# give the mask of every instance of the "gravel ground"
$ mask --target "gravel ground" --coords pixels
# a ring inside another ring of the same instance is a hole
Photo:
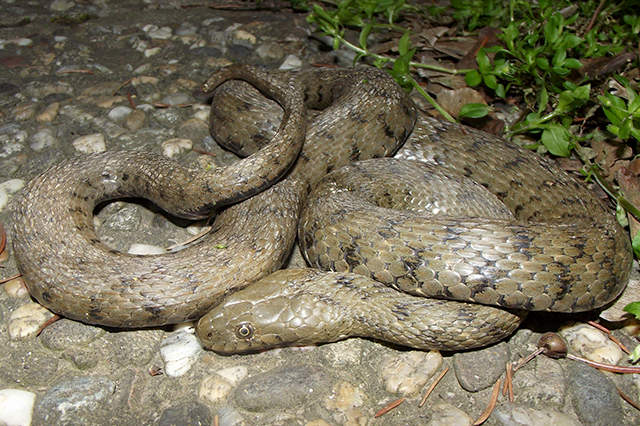
[[[507,362],[515,361],[533,351],[540,334],[564,327],[573,352],[611,363],[626,363],[620,350],[599,332],[559,315],[533,315],[510,340],[483,350],[457,354],[402,350],[359,338],[318,347],[275,350],[253,355],[221,356],[201,349],[189,327],[138,331],[107,330],[63,319],[52,324],[37,338],[33,332],[52,314],[33,303],[13,280],[0,293],[0,343],[4,349],[0,362],[0,422],[9,425],[210,425],[470,425],[482,413]],[[81,152],[141,148],[204,167],[233,161],[235,157],[217,147],[207,132],[208,106],[193,94],[215,66],[233,61],[271,67],[350,62],[348,54],[331,52],[311,35],[304,14],[283,11],[218,9],[186,1],[98,0],[55,0],[51,2],[0,0],[0,219],[11,235],[11,201],[26,181],[50,165]],[[632,375],[605,374],[574,360],[555,360],[540,356],[518,371],[513,380],[514,402],[501,395],[486,425],[640,425],[640,413],[619,397],[616,386],[636,401],[640,390]],[[190,237],[199,227],[184,227],[142,204],[114,202],[101,209],[96,220],[103,242],[119,250],[128,250],[131,242],[166,246]],[[445,367],[451,368],[422,407],[418,406],[426,388]],[[407,400],[382,417],[374,418],[375,412],[401,397]],[[2,276],[8,277],[18,272],[9,251]],[[636,344],[621,330],[613,333],[631,348]],[[291,262],[302,266],[302,258],[294,252]],[[197,150],[215,152],[215,157],[198,154]]]

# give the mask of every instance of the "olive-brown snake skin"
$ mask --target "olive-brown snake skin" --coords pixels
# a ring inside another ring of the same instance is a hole
[[[141,152],[113,152],[77,157],[47,170],[28,184],[17,204],[13,250],[31,295],[55,313],[88,323],[119,327],[147,327],[201,318],[196,331],[204,345],[220,352],[236,352],[283,344],[334,341],[354,334],[425,349],[463,349],[485,345],[508,336],[521,322],[521,309],[571,312],[598,308],[615,298],[625,286],[632,260],[629,239],[607,209],[584,187],[551,162],[485,133],[417,115],[412,101],[384,72],[370,68],[307,71],[292,74],[262,72],[249,67],[233,66],[211,76],[204,87],[210,91],[229,78],[247,80],[281,105],[285,115],[271,144],[229,168],[209,172],[190,170],[160,157]],[[98,201],[131,196],[147,198],[177,216],[201,218],[230,204],[216,218],[212,232],[183,251],[157,256],[138,256],[115,252],[102,245],[93,230],[91,213]],[[241,112],[271,107],[269,101],[249,101],[245,89],[226,90],[222,86],[212,108],[212,133],[230,145],[247,134],[258,135],[265,119]],[[337,272],[325,274],[311,270],[278,271],[290,252],[297,233],[309,265]],[[428,181],[406,183],[404,161],[376,160],[338,169],[355,161],[392,155],[399,149],[397,157],[414,158],[409,172]],[[297,158],[306,120],[304,105],[322,111],[307,124],[305,144]],[[399,200],[408,205],[415,213],[386,209]],[[460,303],[427,299],[422,296],[457,299]],[[467,303],[497,304],[515,311]]]

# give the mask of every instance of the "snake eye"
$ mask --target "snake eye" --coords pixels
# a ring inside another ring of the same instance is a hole
[[[250,339],[254,334],[254,328],[252,324],[248,323],[242,323],[235,327],[235,336],[241,339]]]

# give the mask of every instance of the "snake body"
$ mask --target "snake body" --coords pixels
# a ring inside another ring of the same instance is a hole
[[[493,136],[419,115],[410,99],[385,73],[375,69],[316,70],[294,74],[266,73],[248,67],[234,66],[212,76],[204,86],[210,91],[226,79],[245,79],[279,103],[285,112],[271,146],[247,157],[242,165],[212,173],[192,171],[150,154],[130,152],[82,156],[49,169],[28,184],[16,207],[14,252],[31,294],[43,305],[64,316],[89,323],[120,327],[153,326],[200,318],[197,333],[203,344],[216,350],[234,352],[293,342],[332,341],[351,335],[362,335],[420,348],[459,349],[482,346],[507,336],[518,326],[523,314],[494,307],[471,305],[468,301],[497,304],[506,308],[569,311],[593,309],[614,299],[625,286],[631,263],[630,241],[608,211],[587,189],[550,162]],[[232,204],[218,214],[211,234],[184,250],[159,256],[136,256],[110,251],[97,238],[91,224],[91,212],[98,201],[125,196],[145,197],[176,215],[200,218],[210,210]],[[422,160],[423,176],[432,176],[431,186],[447,181],[432,166],[463,176],[452,179],[464,188],[452,202],[431,201],[412,201],[419,185],[401,186],[389,170],[380,172],[386,189],[373,189],[374,167],[361,162],[341,171],[339,167],[361,160],[392,155],[409,138],[397,156]],[[231,144],[250,130],[234,117],[255,105],[243,98],[245,91],[227,90],[227,97],[241,99],[236,104],[224,102],[224,87],[212,109],[212,133]],[[316,270],[278,271],[292,248],[299,222],[299,238],[310,264],[334,271],[321,276]],[[305,143],[299,157],[294,158],[305,130],[301,94],[307,107],[322,110],[307,126]],[[394,198],[406,200],[416,215],[387,210]],[[468,213],[469,199],[497,201]],[[365,193],[358,202],[343,198],[358,189]],[[462,302],[431,301],[424,295],[457,299]],[[415,295],[408,295],[374,282],[371,278]],[[268,101],[255,101],[256,105],[273,108]],[[355,210],[355,204],[365,206],[365,214]],[[489,192],[477,197],[481,186]],[[368,215],[376,210],[382,218]]]

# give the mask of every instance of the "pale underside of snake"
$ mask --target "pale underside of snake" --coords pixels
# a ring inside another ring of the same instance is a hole
[[[233,66],[213,74],[204,86],[209,92],[228,79],[245,79],[278,103],[256,97],[258,92],[246,84],[224,85],[217,90],[212,109],[212,134],[230,146],[244,139],[261,142],[272,126],[279,128],[268,145],[226,169],[196,171],[146,152],[110,152],[78,157],[48,169],[29,183],[16,205],[13,252],[32,296],[55,313],[83,322],[114,327],[147,327],[198,319],[197,335],[205,346],[221,352],[239,352],[286,344],[329,342],[352,336],[364,336],[422,349],[460,350],[487,345],[511,335],[524,316],[521,310],[582,311],[601,307],[619,295],[626,283],[632,260],[629,239],[604,205],[588,189],[547,160],[491,135],[419,115],[410,99],[385,72],[371,68],[305,71],[290,74]],[[99,241],[92,224],[92,212],[99,201],[125,197],[145,197],[175,215],[195,219],[217,213],[212,232],[184,250],[157,256],[138,256],[112,251]],[[278,271],[291,251],[296,234],[309,265],[333,272],[311,269]],[[321,110],[305,127],[305,107]],[[396,154],[401,159],[359,161]]]

